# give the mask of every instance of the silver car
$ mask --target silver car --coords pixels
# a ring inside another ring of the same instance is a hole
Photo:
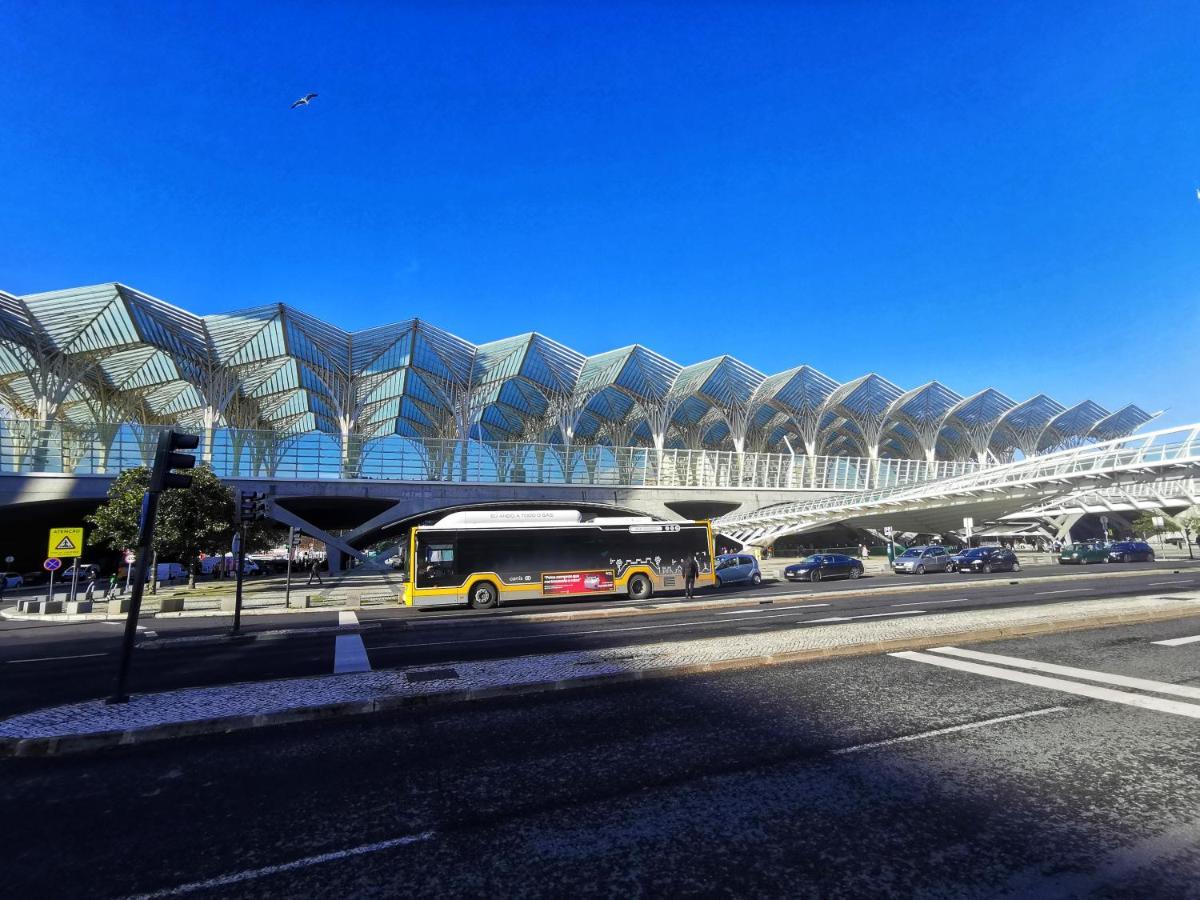
[[[952,555],[943,547],[939,546],[926,546],[922,547],[910,547],[894,560],[893,566],[894,574],[924,574],[928,572],[938,572],[953,571]]]

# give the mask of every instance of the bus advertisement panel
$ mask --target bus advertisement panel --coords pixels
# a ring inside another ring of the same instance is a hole
[[[567,594],[577,594],[612,591],[614,587],[614,580],[612,572],[606,571],[590,572],[558,573],[542,574],[542,590],[544,595]]]

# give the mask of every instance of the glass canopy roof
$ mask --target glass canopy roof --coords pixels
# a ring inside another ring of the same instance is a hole
[[[936,381],[907,391],[873,372],[842,384],[805,364],[768,376],[729,355],[682,366],[637,343],[589,357],[536,332],[475,345],[419,318],[351,333],[281,303],[201,317],[124,285],[112,283],[17,297],[0,291],[0,401],[10,415],[89,426],[105,422],[168,422],[195,428],[270,429],[282,435],[319,431],[366,440],[392,434],[413,438],[461,438],[773,450],[794,446],[796,452],[946,458],[1037,452],[1130,434],[1154,417],[1133,404],[1111,413],[1089,399],[1068,408],[1042,393],[1019,404],[992,387],[966,398]]]

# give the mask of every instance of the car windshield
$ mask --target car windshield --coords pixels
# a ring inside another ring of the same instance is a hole
[[[903,557],[919,557],[923,551],[924,548],[910,548],[900,555]]]
[[[821,555],[810,555],[801,560],[801,564],[819,564],[821,561]]]
[[[718,560],[717,570],[719,570],[738,565],[737,557],[725,557]]]
[[[974,548],[964,552],[963,556],[969,558],[976,558],[986,556],[990,554],[991,550],[986,548]]]

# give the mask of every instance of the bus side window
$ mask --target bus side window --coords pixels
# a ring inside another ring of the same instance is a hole
[[[421,588],[455,586],[459,584],[455,562],[454,547],[452,543],[431,543],[419,548],[416,587]]]

